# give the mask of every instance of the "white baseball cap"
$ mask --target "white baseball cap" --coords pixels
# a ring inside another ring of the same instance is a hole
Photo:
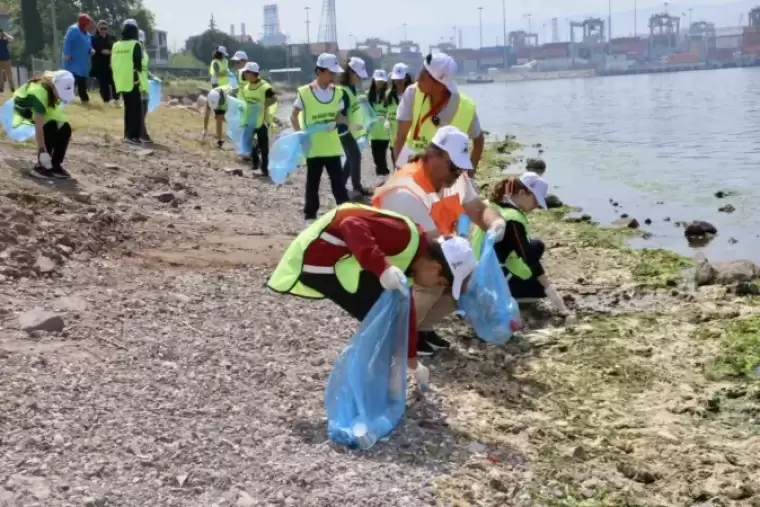
[[[260,68],[258,64],[255,62],[250,62],[246,63],[242,70],[243,73],[248,72],[257,74],[260,72]]]
[[[226,47],[224,46],[218,46],[216,50],[218,52],[225,56],[228,56],[228,52]]]
[[[217,90],[211,90],[206,98],[206,102],[208,106],[211,110],[218,110],[221,100],[221,93]]]
[[[248,57],[246,53],[243,51],[236,51],[231,59],[233,61],[248,61]]]
[[[459,236],[447,237],[442,236],[438,238],[439,244],[453,276],[452,287],[452,295],[455,300],[459,299],[463,286],[465,282],[473,272],[477,266],[477,261],[470,243],[467,239]]]
[[[348,67],[352,69],[361,79],[367,79],[368,77],[364,60],[358,57],[351,57],[348,63]]]
[[[380,81],[387,82],[388,79],[387,74],[384,70],[380,69],[378,69],[374,71],[373,76],[373,80],[376,81]]]
[[[342,73],[343,71],[342,67],[338,64],[338,58],[334,54],[326,53],[322,53],[317,57],[316,67],[321,69],[325,69],[333,73]]]
[[[458,88],[454,80],[457,70],[457,65],[455,60],[446,54],[441,52],[428,55],[423,62],[424,67],[433,79],[444,85],[452,93],[458,93]]]
[[[52,84],[60,100],[65,103],[69,103],[73,101],[74,97],[74,90],[75,80],[73,75],[71,72],[64,70],[54,71],[52,78]]]
[[[467,135],[454,126],[448,125],[439,128],[432,140],[432,144],[446,152],[454,165],[459,168],[465,170],[472,170],[473,168],[469,155],[469,139]]]
[[[546,198],[548,191],[548,183],[541,177],[537,173],[529,171],[524,173],[520,176],[520,180],[531,192],[534,196],[539,206],[543,209],[547,209]]]
[[[123,22],[122,27],[131,26],[138,27],[137,21],[134,19],[131,18],[127,19]]]
[[[396,63],[393,67],[390,77],[391,80],[401,80],[405,79],[408,73],[408,66],[403,63]]]
[[[146,41],[146,35],[144,31],[140,29],[138,33],[138,40],[139,42],[144,44]]]

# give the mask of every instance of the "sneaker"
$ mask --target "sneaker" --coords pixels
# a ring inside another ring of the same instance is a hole
[[[223,140],[217,140],[217,147],[218,149],[222,149],[224,142]]]
[[[448,349],[452,346],[448,341],[440,337],[436,332],[432,331],[421,331],[419,333],[421,341],[425,341],[431,347],[435,350],[444,349]]]
[[[418,337],[417,348],[417,357],[429,357],[435,355],[436,351],[427,341],[423,339],[423,333],[419,333]]]
[[[52,170],[50,172],[53,177],[57,179],[70,179],[71,177],[70,173],[63,167],[59,165],[60,166],[54,166]]]
[[[252,169],[255,170],[259,170],[260,168],[260,162],[258,158],[253,158],[252,161]]]
[[[30,176],[41,179],[48,179],[52,177],[52,172],[49,170],[38,164],[34,164],[36,165],[30,170]]]
[[[153,142],[149,135],[145,135],[140,138],[140,141],[145,144],[152,144]]]
[[[355,190],[355,192],[359,193],[364,196],[369,197],[373,196],[374,192],[375,191],[362,187],[364,188],[358,189],[360,190]]]
[[[308,218],[304,219],[304,229],[305,229],[312,225],[317,220],[315,219],[311,219]]]
[[[386,183],[389,178],[389,176],[387,175],[381,175],[377,177],[377,182],[376,186],[381,186]]]
[[[141,139],[135,139],[125,138],[123,142],[127,144],[135,145],[139,145],[138,146],[142,144],[140,140]]]

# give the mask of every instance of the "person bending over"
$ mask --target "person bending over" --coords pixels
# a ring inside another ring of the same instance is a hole
[[[535,172],[527,172],[518,177],[505,178],[497,184],[492,193],[490,205],[497,209],[506,222],[506,227],[503,239],[497,242],[494,248],[508,282],[511,293],[518,303],[534,302],[540,299],[548,298],[559,313],[566,317],[571,316],[562,299],[551,283],[541,263],[541,258],[545,250],[544,244],[541,240],[531,238],[527,214],[536,209],[546,209],[546,196],[549,185]],[[485,237],[483,231],[476,229],[472,238],[473,248],[479,258]]]
[[[346,203],[325,214],[298,236],[288,248],[268,282],[268,287],[276,292],[314,299],[328,298],[361,322],[385,290],[410,291],[409,282],[413,276],[415,285],[426,287],[450,286],[453,297],[458,298],[476,265],[475,257],[468,241],[459,237],[431,239],[410,219],[396,213],[357,204]],[[417,335],[415,309],[412,292],[410,311],[408,354],[410,369],[414,371],[420,383],[424,383],[428,374],[427,369],[417,361]]]
[[[69,179],[70,175],[62,165],[71,137],[72,129],[61,106],[61,102],[68,103],[74,100],[75,78],[69,71],[61,70],[54,72],[46,72],[43,77],[32,79],[19,88],[14,94],[14,126],[26,123],[34,125],[36,143],[38,151],[37,162],[32,170],[32,175],[41,178]]]
[[[236,95],[238,89],[234,89],[229,85],[213,88],[209,93],[206,99],[206,106],[204,116],[204,122],[202,134],[202,138],[205,139],[208,131],[208,125],[211,113],[213,112],[215,121],[215,131],[217,147],[221,149],[224,143],[223,130],[223,126],[227,109],[227,97]]]

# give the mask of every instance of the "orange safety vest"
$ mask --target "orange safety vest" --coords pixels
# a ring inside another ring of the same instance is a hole
[[[439,232],[444,235],[455,234],[458,219],[464,212],[462,201],[469,183],[467,175],[463,174],[451,190],[447,190],[445,196],[441,196],[434,188],[428,178],[422,161],[418,161],[407,164],[391,176],[386,183],[376,189],[372,202],[373,207],[382,209],[383,198],[389,191],[397,189],[405,189],[410,191],[424,203]]]

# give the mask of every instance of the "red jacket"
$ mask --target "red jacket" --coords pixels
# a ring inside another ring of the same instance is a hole
[[[346,246],[340,246],[318,239],[309,246],[304,254],[304,265],[331,267],[347,255],[354,255],[361,267],[379,277],[390,265],[385,258],[401,253],[408,245],[412,235],[406,221],[380,214],[372,210],[354,209],[339,210],[329,227],[324,231],[344,242]],[[408,357],[412,358],[416,357],[417,339],[416,317],[413,291],[410,298],[409,345]],[[427,251],[427,242],[422,240],[415,256],[415,260]],[[419,235],[423,237],[423,230],[417,226]]]

